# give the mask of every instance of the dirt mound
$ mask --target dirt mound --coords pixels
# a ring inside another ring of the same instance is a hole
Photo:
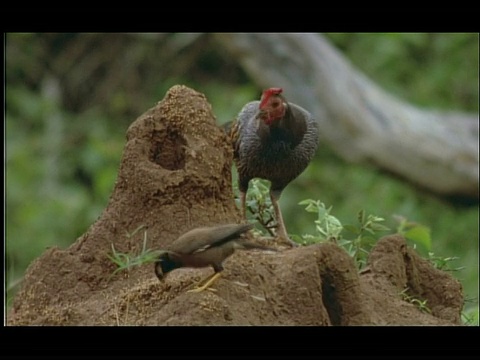
[[[459,325],[463,299],[462,289],[459,282],[446,273],[435,269],[406,245],[404,239],[398,236],[389,236],[380,240],[370,255],[368,267],[359,274],[347,253],[333,243],[325,243],[278,252],[253,251],[238,251],[224,263],[226,269],[214,286],[215,290],[187,294],[186,288],[210,273],[212,269],[178,269],[169,274],[162,283],[154,276],[153,265],[132,268],[129,272],[113,274],[115,266],[109,258],[113,245],[118,252],[139,253],[146,235],[148,248],[163,248],[183,233],[195,227],[240,222],[239,210],[235,207],[231,185],[232,152],[223,133],[217,126],[210,106],[203,95],[183,86],[173,86],[163,100],[136,120],[127,131],[127,140],[116,183],[107,208],[89,230],[67,249],[51,248],[31,264],[6,320],[8,325],[301,325]],[[422,311],[400,294],[406,288],[410,299],[427,300],[428,311]],[[143,225],[147,231],[133,231]]]

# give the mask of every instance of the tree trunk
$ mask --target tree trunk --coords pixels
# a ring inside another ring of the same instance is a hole
[[[236,57],[245,70],[260,87],[283,87],[286,98],[310,110],[320,123],[322,140],[344,159],[359,162],[371,162],[412,182],[438,194],[452,196],[458,195],[479,199],[479,190],[478,115],[455,112],[443,112],[417,108],[398,99],[384,91],[350,64],[323,36],[316,34],[216,34],[215,38],[226,50]]]

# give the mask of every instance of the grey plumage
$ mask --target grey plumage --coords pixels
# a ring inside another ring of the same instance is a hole
[[[293,103],[288,103],[287,113],[294,121],[290,127],[274,126],[267,126],[256,116],[260,102],[252,101],[244,106],[237,117],[238,129],[238,136],[235,147],[235,159],[240,178],[239,182],[240,190],[247,191],[249,180],[256,177],[269,180],[272,184],[272,190],[281,192],[288,184],[304,171],[315,154],[319,143],[318,124],[308,111]],[[294,131],[296,126],[301,127],[300,132],[292,132],[291,127]],[[262,139],[262,131],[267,132]]]
[[[244,218],[246,218],[246,194],[250,180],[254,178],[261,178],[271,181],[270,195],[274,209],[277,222],[277,234],[280,241],[293,246],[298,245],[288,238],[278,201],[279,197],[286,186],[303,172],[310,162],[315,154],[319,144],[318,123],[307,110],[295,104],[287,102],[281,94],[283,90],[279,88],[269,88],[264,91],[260,101],[253,101],[246,104],[239,113],[235,122],[224,126],[232,142],[234,151],[234,158],[239,178],[240,199]]]

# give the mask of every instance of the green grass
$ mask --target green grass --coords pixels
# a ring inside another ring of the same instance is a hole
[[[416,306],[420,311],[425,312],[431,314],[431,310],[427,305],[427,300],[421,300],[408,294],[408,288],[406,288],[399,294],[403,300],[408,302]]]
[[[117,273],[121,271],[125,271],[129,272],[133,267],[140,266],[151,263],[155,262],[158,258],[162,251],[160,250],[153,250],[147,248],[147,230],[145,230],[143,234],[143,242],[141,251],[137,254],[131,253],[124,253],[116,251],[116,250],[113,244],[111,245],[112,249],[112,255],[106,255],[117,267],[114,271],[111,276],[113,276]],[[131,238],[140,230],[146,226],[142,225],[130,233],[126,234],[127,238]]]

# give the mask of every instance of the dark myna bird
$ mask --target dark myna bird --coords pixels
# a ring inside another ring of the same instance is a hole
[[[241,238],[242,234],[253,228],[253,224],[229,224],[216,226],[197,228],[187,232],[174,241],[159,257],[155,264],[155,274],[161,281],[167,273],[177,268],[186,267],[199,268],[212,266],[214,270],[214,274],[210,275],[197,285],[197,287],[189,292],[199,292],[208,288],[220,275],[223,268],[222,262],[233,254],[236,249],[247,249],[258,248],[266,250],[275,250],[269,248],[248,242]]]

